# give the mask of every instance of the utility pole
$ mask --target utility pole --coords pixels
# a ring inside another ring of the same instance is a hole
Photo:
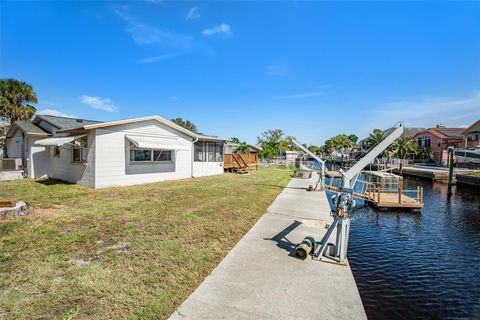
[[[452,194],[452,187],[453,173],[454,155],[454,149],[453,147],[449,147],[448,149],[449,161],[449,166],[448,185],[448,190],[447,195],[450,197]]]

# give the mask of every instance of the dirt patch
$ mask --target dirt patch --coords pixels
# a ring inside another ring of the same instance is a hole
[[[33,219],[48,218],[55,218],[60,216],[63,212],[66,207],[67,206],[60,206],[58,205],[52,208],[35,208],[30,207],[29,210],[29,217]]]

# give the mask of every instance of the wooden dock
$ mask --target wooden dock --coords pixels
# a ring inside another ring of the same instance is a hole
[[[367,184],[365,193],[360,193],[354,192],[353,195],[358,198],[362,199],[371,205],[377,208],[387,209],[390,208],[419,209],[423,208],[423,188],[417,187],[417,190],[404,190],[400,188],[397,190],[386,190],[381,187],[376,186],[372,184]],[[330,185],[326,185],[325,188],[330,191],[339,192],[339,188]],[[405,194],[407,191],[410,195]]]

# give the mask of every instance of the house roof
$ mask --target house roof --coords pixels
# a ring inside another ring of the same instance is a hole
[[[207,135],[203,134],[197,134],[197,136],[199,140],[210,141],[228,141],[228,139],[221,138],[214,136]]]
[[[49,136],[50,134],[42,129],[29,122],[23,121],[15,121],[7,133],[7,137],[12,137],[15,132],[18,129],[22,130],[26,135],[35,136]]]
[[[411,137],[411,138],[415,136],[418,133],[426,130],[425,128],[407,127],[405,127],[404,130],[403,136]],[[390,128],[383,131],[383,132],[385,136],[388,135],[393,132],[396,128]]]
[[[75,128],[80,128],[86,125],[89,125],[101,123],[103,122],[97,121],[84,119],[64,117],[48,115],[36,115],[33,121],[34,123],[38,123],[43,120],[49,123],[60,130],[63,130]]]
[[[73,132],[81,130],[89,130],[105,128],[121,125],[129,124],[134,123],[151,120],[154,120],[183,133],[190,137],[197,138],[198,135],[164,118],[157,115],[152,116],[142,117],[123,120],[114,121],[106,122],[97,122],[89,124],[84,124],[83,126],[79,126],[61,130],[57,132]]]
[[[464,135],[466,135],[474,133],[480,133],[480,120],[478,120],[469,127],[465,129],[462,133]]]
[[[463,133],[464,129],[462,128],[450,128],[440,127],[438,128],[430,128],[421,132],[417,133],[417,135],[423,133],[430,133],[442,139],[464,139]]]
[[[448,138],[463,138],[462,132],[465,130],[461,128],[434,128],[436,129],[431,129],[433,130]]]

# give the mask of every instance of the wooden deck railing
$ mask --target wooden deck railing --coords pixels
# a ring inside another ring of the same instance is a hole
[[[224,168],[227,169],[242,169],[255,166],[256,167],[258,167],[258,154],[254,153],[249,153],[251,154],[224,154]]]
[[[363,199],[373,204],[377,207],[404,208],[423,208],[423,188],[419,187],[415,190],[405,190],[400,186],[393,189],[386,189],[381,185],[376,185],[372,183],[366,183],[364,193],[360,193],[354,192],[353,194],[355,197]],[[325,188],[331,191],[338,192],[340,188],[328,185],[326,185]]]

